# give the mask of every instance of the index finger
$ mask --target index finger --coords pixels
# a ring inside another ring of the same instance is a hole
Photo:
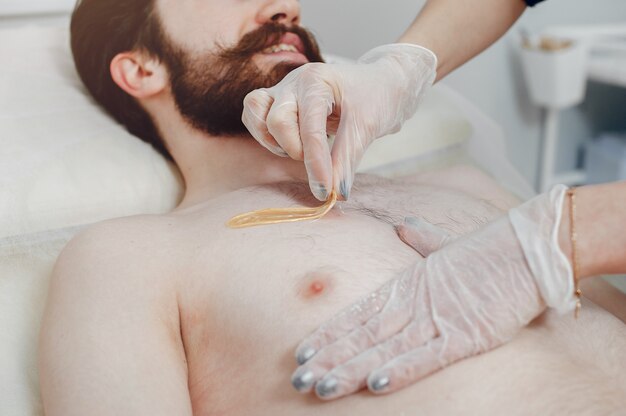
[[[308,176],[311,190],[318,200],[326,201],[332,189],[332,182],[333,176],[331,154],[328,142],[327,127],[328,116],[332,113],[334,100],[330,89],[325,83],[312,90],[307,90],[298,105],[299,123],[305,166]]]

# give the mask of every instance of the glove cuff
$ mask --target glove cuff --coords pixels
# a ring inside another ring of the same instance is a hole
[[[559,231],[562,215],[563,203],[567,189],[564,185],[557,185],[549,192],[534,198],[519,207],[510,210],[509,217],[521,246],[540,293],[547,306],[556,310],[560,313],[566,313],[573,310],[576,305],[574,282],[572,268],[569,261],[561,249],[558,242]]]
[[[424,78],[428,85],[432,85],[436,77],[436,72],[438,61],[434,52],[424,47],[418,45],[407,43],[395,43],[376,47],[367,52],[358,59],[358,63],[372,63],[384,59],[395,59],[408,74],[416,74],[416,78]]]
[[[573,310],[576,306],[576,299],[574,295],[574,279],[571,264],[559,246],[559,230],[561,223],[563,208],[563,202],[567,189],[565,185],[556,185],[550,192],[536,197],[522,205],[509,211],[509,218],[521,246],[542,298],[548,307],[555,309],[560,313],[565,313]]]
[[[437,58],[434,52],[424,47],[415,44],[407,43],[393,43],[391,44],[381,45],[370,50],[363,55],[358,60],[358,62],[369,63],[379,60],[380,58],[389,56],[390,54],[403,53],[408,55],[412,55],[419,59],[434,71],[436,71],[437,65]]]

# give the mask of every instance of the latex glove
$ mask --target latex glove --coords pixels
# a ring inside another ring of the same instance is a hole
[[[296,352],[296,358],[301,365],[292,376],[292,385],[301,392],[309,392],[313,387],[321,399],[333,399],[356,391],[366,386],[374,393],[388,393],[399,389],[461,359],[485,352],[506,342],[548,306],[564,312],[573,310],[575,304],[573,279],[570,264],[558,246],[558,234],[565,187],[559,186],[517,208],[511,210],[508,215],[476,232],[449,243],[451,237],[433,231],[434,227],[418,222],[415,233],[408,230],[415,226],[407,222],[403,238],[421,251],[429,252],[445,245],[375,292],[341,313],[321,327],[301,343]]]
[[[332,189],[337,190],[340,196],[347,200],[352,185],[355,171],[366,149],[375,139],[400,130],[402,123],[413,115],[424,92],[434,82],[437,63],[436,55],[429,50],[412,44],[392,44],[375,48],[360,58],[357,63],[326,64],[320,63],[307,64],[289,73],[282,81],[272,88],[255,90],[247,95],[244,101],[243,122],[255,139],[266,148],[277,155],[304,161],[311,190],[317,199],[325,201]],[[328,135],[336,135],[332,148],[329,147]]]

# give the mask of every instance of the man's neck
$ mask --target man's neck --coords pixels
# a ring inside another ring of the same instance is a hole
[[[222,194],[234,191],[246,187],[288,181],[297,181],[306,182],[307,178],[303,163],[289,158],[283,158],[273,154],[264,148],[248,134],[234,137],[217,137],[204,134],[194,130],[188,130],[187,135],[177,137],[172,153],[185,181],[186,191],[179,208],[192,206]]]
[[[277,156],[264,148],[248,133],[232,137],[212,136],[194,128],[181,117],[169,93],[147,99],[142,102],[153,116],[183,177],[185,184],[185,194],[177,209],[195,205],[220,195],[246,187],[288,181],[308,182],[303,162]]]

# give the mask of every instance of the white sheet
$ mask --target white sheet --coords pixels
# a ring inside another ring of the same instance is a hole
[[[66,229],[0,240],[0,416],[28,416],[43,415],[39,392],[36,356],[39,329],[48,287],[48,277],[51,273],[55,260],[61,250],[78,229]]]

